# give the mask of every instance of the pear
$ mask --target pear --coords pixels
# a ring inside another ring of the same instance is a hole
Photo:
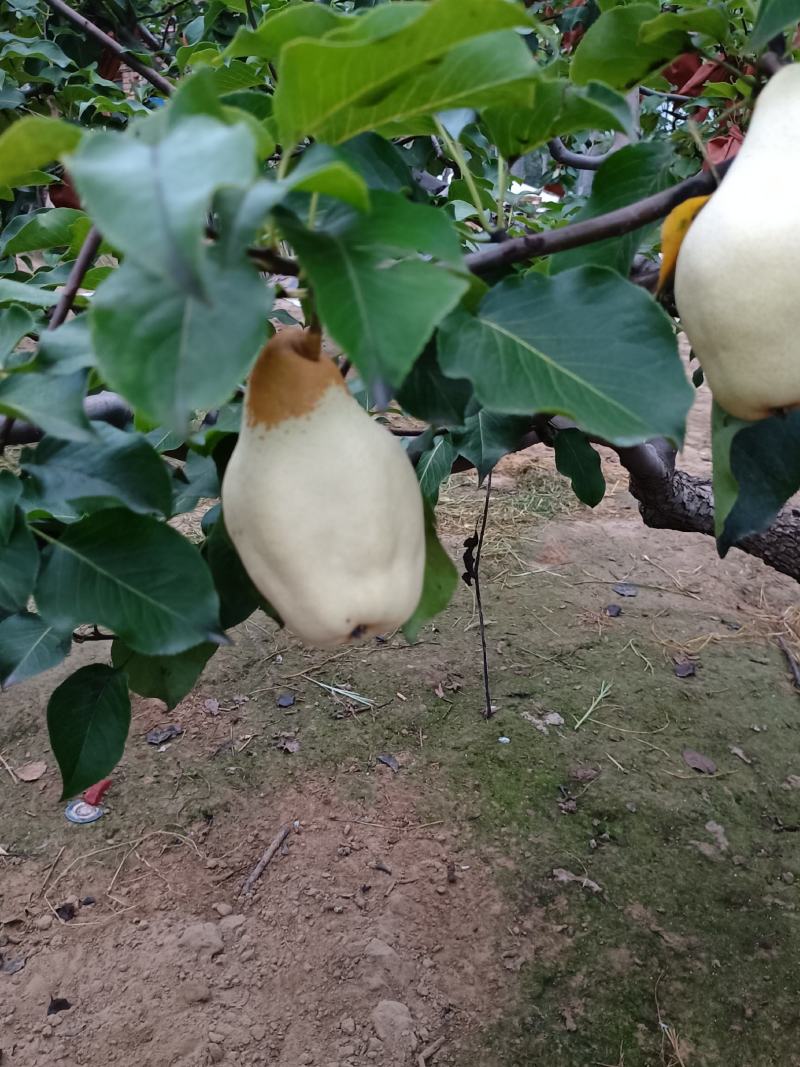
[[[744,143],[720,186],[691,225],[679,251],[675,279],[675,298],[681,321],[718,404],[730,414],[744,420],[759,420],[776,412],[800,406],[800,193],[800,65],[785,66],[772,78],[759,96]]]
[[[333,647],[392,630],[406,622],[416,609],[422,590],[425,557],[424,506],[414,470],[400,442],[363,410],[348,390],[336,365],[320,351],[319,335],[293,326],[273,336],[260,355],[248,380],[240,433],[222,483],[222,502],[226,528],[254,585],[273,605],[289,629],[307,645]]]

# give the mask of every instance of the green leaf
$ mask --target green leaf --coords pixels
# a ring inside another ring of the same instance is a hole
[[[22,492],[22,484],[20,480],[12,471],[5,469],[0,469],[0,546],[6,545],[14,527],[16,519],[16,507]]]
[[[231,42],[222,54],[223,58],[254,57],[269,61],[278,58],[282,47],[296,38],[318,38],[339,26],[347,24],[350,19],[318,4],[304,3],[268,13],[255,30],[240,26]]]
[[[127,683],[124,673],[104,664],[93,664],[80,668],[55,689],[48,702],[47,719],[51,746],[60,770],[63,784],[62,801],[81,792],[110,774],[122,756],[130,725],[131,709]]]
[[[68,442],[49,437],[44,438],[23,464],[23,469],[33,481],[37,492],[36,505],[62,517],[95,511],[123,504],[136,512],[169,516],[171,512],[172,494],[169,474],[165,465],[158,454],[141,435],[125,432],[110,425],[97,423],[92,441],[85,443]]]
[[[48,549],[35,592],[37,606],[43,618],[61,632],[71,631],[81,624],[90,623],[107,626],[137,651],[157,656],[183,651],[201,642],[219,639],[218,601],[209,572],[196,549],[175,530],[150,517],[139,515],[124,508],[102,510],[68,527]]]
[[[65,322],[54,330],[48,330],[40,334],[36,363],[54,374],[71,374],[96,365],[89,328],[89,319],[85,314]]]
[[[571,78],[579,85],[595,80],[619,89],[630,88],[642,80],[649,74],[662,68],[671,59],[686,48],[689,40],[687,33],[682,30],[673,30],[648,43],[640,40],[640,32],[644,24],[652,23],[659,10],[649,3],[633,3],[625,6],[618,6],[603,12],[589,28],[576,49],[571,66]]]
[[[50,163],[75,149],[84,135],[84,130],[63,120],[37,115],[21,117],[0,135],[0,185],[16,186],[30,172]]]
[[[620,445],[633,444],[658,435],[682,441],[686,414],[695,393],[684,377],[670,320],[645,292],[608,269],[585,266],[551,278],[533,273],[501,282],[483,300],[475,317],[458,308],[439,328],[439,361],[445,375],[472,380],[478,400],[492,411],[524,415],[541,412],[566,414],[586,431]]]
[[[76,221],[86,217],[83,212],[68,208],[55,208],[17,216],[11,221],[0,237],[0,255],[14,255],[37,250],[69,246],[72,238],[72,227]]]
[[[454,429],[464,427],[467,408],[472,398],[472,388],[469,382],[445,377],[439,367],[435,342],[431,341],[426,346],[398,393],[397,398],[404,411],[434,426]]]
[[[750,49],[756,52],[761,51],[769,42],[772,38],[800,20],[800,0],[761,0],[755,24],[751,33],[749,43]]]
[[[86,391],[86,371],[79,371],[69,374],[43,373],[28,373],[12,375],[0,382],[0,411],[17,419],[30,422],[50,434],[70,441],[88,441],[93,439],[92,429],[84,411],[83,402]]]
[[[336,198],[352,205],[363,212],[369,210],[369,195],[366,182],[348,162],[345,153],[326,145],[314,145],[305,152],[285,182],[281,183],[287,191],[292,190],[316,193]]]
[[[201,301],[126,260],[98,289],[89,313],[96,360],[106,383],[154,421],[183,434],[193,411],[213,408],[226,400],[246,374],[265,340],[271,293],[251,265],[226,263],[222,248],[205,249],[199,267],[207,298]]]
[[[734,505],[739,493],[739,486],[731,470],[730,459],[731,444],[735,435],[749,423],[733,417],[723,410],[717,403],[712,402],[711,425],[713,463],[712,478],[714,505],[715,536],[719,544],[722,538],[726,520]]]
[[[111,655],[113,666],[126,673],[130,690],[144,697],[154,698],[164,701],[169,709],[174,708],[192,689],[208,661],[218,649],[213,643],[204,643],[170,656],[148,656],[135,652],[117,638],[112,642]]]
[[[392,253],[426,250],[438,256],[455,254],[455,232],[444,214],[426,206],[412,204],[393,194],[374,192],[372,214],[355,218],[349,227],[327,231],[305,229],[295,217],[282,210],[278,216],[282,230],[294,246],[314,288],[318,311],[331,336],[343,347],[367,382],[379,377],[399,387],[441,318],[454,307],[468,287],[468,282],[433,263],[415,257],[389,263]]]
[[[403,633],[409,643],[413,642],[423,627],[428,621],[447,607],[458,583],[458,572],[437,537],[435,513],[432,506],[426,502],[425,509],[426,556],[423,588],[420,601],[413,615],[403,626]]]
[[[556,467],[559,473],[570,479],[573,490],[579,500],[590,507],[594,507],[602,501],[605,493],[606,485],[601,466],[600,456],[592,446],[583,432],[576,428],[567,428],[557,431],[554,442],[554,448]]]
[[[373,133],[363,133],[340,145],[337,150],[340,157],[346,161],[352,169],[361,175],[369,189],[380,189],[393,192],[401,192],[411,190],[413,182],[403,151],[384,138]]]
[[[201,499],[218,498],[220,494],[219,476],[213,458],[196,453],[190,452],[183,468],[175,479],[175,498],[173,504],[173,514],[180,514],[194,509]]]
[[[800,489],[800,412],[792,411],[785,415],[778,415],[739,427],[730,441],[730,474],[740,490],[725,520],[722,534],[718,539],[718,548],[721,556],[725,555],[729,548],[747,536],[768,529],[782,505]]]
[[[408,114],[428,114],[461,104],[460,94],[468,91],[468,82],[474,71],[466,61],[476,64],[476,91],[484,74],[480,51],[462,55],[457,63],[447,64],[447,54],[458,45],[494,31],[530,25],[522,9],[503,0],[433,0],[423,8],[415,5],[413,20],[378,40],[353,41],[300,39],[287,44],[281,53],[275,107],[281,142],[288,147],[306,136],[335,143]],[[516,46],[524,41],[507,39],[508,67],[495,70],[494,78],[526,76],[534,66],[529,53],[523,69]],[[438,75],[447,67],[443,81]]]
[[[0,687],[6,688],[58,665],[70,652],[71,636],[59,635],[37,615],[24,612],[8,616],[0,622]]]
[[[415,469],[423,497],[433,505],[437,503],[441,483],[450,475],[453,463],[456,457],[456,451],[449,435],[442,434],[434,437],[430,447],[420,456]]]
[[[639,41],[645,45],[651,45],[658,42],[661,38],[668,37],[677,32],[698,33],[712,38],[718,42],[723,42],[727,39],[729,32],[728,16],[722,7],[702,7],[680,12],[666,11],[643,23],[639,32]]]
[[[0,60],[11,58],[35,58],[62,68],[72,65],[72,61],[55,42],[47,40],[40,36],[24,37],[7,32],[0,32]]]
[[[41,289],[34,284],[20,282],[12,279],[0,278],[0,304],[16,303],[44,308],[53,306],[58,303],[59,294]]]
[[[251,581],[230,539],[224,524],[224,518],[220,516],[215,523],[204,547],[203,552],[213,577],[220,600],[220,616],[222,628],[226,630],[238,625],[259,608],[282,625],[282,621],[275,610],[261,595]]]
[[[223,186],[246,186],[255,177],[255,145],[249,130],[243,126],[230,126],[206,116],[189,116],[172,128],[156,144],[115,132],[100,132],[87,138],[69,162],[70,172],[84,204],[106,239],[127,254],[126,266],[132,263],[175,287],[191,292],[201,299],[214,299],[202,271],[201,240],[213,192]]]
[[[530,429],[531,421],[529,417],[501,414],[482,409],[466,419],[465,431],[452,434],[452,443],[457,453],[465,458],[475,466],[481,483],[502,457],[515,449],[526,430]]]
[[[14,523],[0,554],[0,610],[8,612],[16,612],[24,610],[34,587],[39,566],[39,554],[33,536],[28,528],[21,508],[17,507],[14,511]]]
[[[669,168],[674,157],[668,145],[658,142],[644,142],[625,147],[613,153],[596,174],[591,195],[581,211],[575,217],[576,221],[588,219],[631,204],[667,187],[673,181]],[[610,267],[626,277],[630,271],[634,255],[642,239],[642,228],[618,238],[611,238],[557,254],[550,259],[550,274],[589,264]]]
[[[27,310],[17,305],[12,305],[6,309],[0,310],[0,368],[4,365],[7,358],[12,352],[20,339],[36,328],[36,321]]]

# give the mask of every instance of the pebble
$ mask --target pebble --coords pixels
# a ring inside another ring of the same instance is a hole
[[[344,1017],[340,1023],[340,1030],[345,1034],[351,1036],[355,1034],[356,1027],[354,1019],[351,1017]]]
[[[308,1052],[303,1052],[299,1057],[299,1064],[306,1065],[313,1064],[314,1055]]]
[[[210,998],[210,991],[206,982],[199,979],[190,979],[183,983],[180,988],[180,995],[186,1004],[201,1003],[207,1002]]]
[[[230,904],[223,902],[217,902],[212,905],[214,911],[221,917],[225,917],[231,915],[234,910]]]
[[[794,883],[795,877],[793,873],[789,871],[785,871],[782,875],[782,879],[785,883],[790,885]]]
[[[224,1054],[224,1050],[219,1044],[211,1043],[207,1047],[208,1059],[213,1063],[217,1063],[222,1061]]]
[[[34,925],[37,930],[46,930],[51,928],[53,924],[53,916],[49,914],[44,914],[35,918]]]

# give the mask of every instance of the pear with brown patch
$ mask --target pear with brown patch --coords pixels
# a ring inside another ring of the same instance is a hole
[[[252,581],[291,629],[305,644],[330,648],[398,628],[411,617],[420,599],[425,561],[424,508],[415,472],[400,442],[355,402],[334,363],[320,351],[319,335],[294,326],[272,337],[258,358],[248,382],[240,434],[223,479],[222,500],[226,528]]]

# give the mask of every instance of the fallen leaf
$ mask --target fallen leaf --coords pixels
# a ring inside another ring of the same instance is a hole
[[[400,765],[396,757],[390,754],[379,754],[376,758],[377,762],[384,764],[396,773],[400,771]]]
[[[678,678],[686,678],[696,676],[696,668],[694,663],[690,660],[685,658],[675,661],[674,672]]]
[[[622,609],[620,605],[616,604],[608,604],[604,610],[606,615],[611,618],[615,618],[619,617],[622,613]]]
[[[704,774],[715,774],[717,770],[716,764],[709,758],[691,749],[684,749],[682,755],[684,762],[692,769]]]
[[[741,747],[737,746],[730,746],[730,752],[744,762],[745,764],[752,765],[752,761],[744,752]]]
[[[292,707],[295,703],[296,697],[291,693],[286,692],[279,695],[276,700],[277,707],[284,709]]]
[[[220,707],[219,701],[215,698],[209,698],[204,701],[204,709],[214,716],[219,715]]]
[[[183,728],[177,724],[170,724],[162,728],[157,727],[150,730],[146,735],[146,739],[149,744],[156,746],[160,745],[183,734]]]
[[[6,958],[0,953],[0,973],[12,975],[18,972],[24,968],[26,962],[24,958]]]
[[[599,769],[588,765],[572,767],[569,772],[569,776],[573,781],[589,783],[598,777],[600,773]]]
[[[598,883],[587,877],[583,876],[579,876],[566,869],[561,868],[557,868],[552,871],[553,876],[556,881],[564,884],[575,883],[595,894],[599,894],[604,891]]]
[[[26,764],[20,767],[15,770],[16,777],[23,782],[33,782],[39,780],[46,772],[47,766],[44,761],[38,760]]]
[[[47,1016],[52,1015],[62,1011],[69,1010],[73,1005],[65,998],[51,996],[47,1011]]]
[[[613,586],[613,591],[623,597],[631,598],[638,596],[638,588],[635,584],[626,582],[619,582]]]
[[[800,775],[791,774],[788,775],[783,784],[783,788],[792,790],[796,790],[800,789]]]
[[[71,902],[67,902],[55,908],[56,915],[64,922],[68,922],[75,918],[76,912],[75,905]]]
[[[729,843],[723,827],[714,820],[710,820],[705,825],[706,831],[711,834],[714,838],[720,851],[725,851],[729,849]]]
[[[285,752],[289,754],[294,754],[298,752],[301,746],[300,742],[297,738],[290,734],[281,734],[275,739],[274,746],[277,750]]]

